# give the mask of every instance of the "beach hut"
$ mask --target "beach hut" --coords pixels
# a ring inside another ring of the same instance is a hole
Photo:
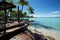
[[[5,1],[0,1],[0,11],[3,10],[5,14],[4,15],[4,35],[6,33],[6,29],[5,31],[7,20],[7,14],[6,16],[7,12],[6,10],[8,9],[15,8],[16,8],[16,6]]]

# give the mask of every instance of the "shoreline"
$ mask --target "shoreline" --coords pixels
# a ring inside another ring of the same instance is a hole
[[[9,40],[33,40],[31,39],[36,40],[54,40],[56,39],[52,36],[48,36],[51,34],[47,35],[44,35],[48,33],[44,33],[40,31],[41,32],[39,32],[35,30],[34,29],[32,26],[30,26],[27,28],[29,29],[24,32],[20,33]],[[29,31],[28,32],[28,30],[29,30]]]
[[[59,32],[55,30],[50,30],[43,28],[35,28],[34,26],[30,26],[27,28],[33,32],[33,33],[37,33],[40,34],[40,33],[46,36],[49,36],[55,38],[55,40],[60,40],[60,32]]]
[[[33,26],[29,25],[28,28],[32,33],[35,33],[43,35],[46,37],[48,37],[52,39],[54,38],[56,40],[60,40],[60,33],[59,35],[60,32],[54,30],[50,30],[43,28],[36,28]],[[35,21],[31,21],[29,22],[33,22]],[[17,37],[19,37],[18,35]],[[24,36],[24,33],[23,34]],[[22,36],[22,35],[21,34],[21,36]]]

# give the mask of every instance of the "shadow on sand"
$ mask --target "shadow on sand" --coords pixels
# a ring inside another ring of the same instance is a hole
[[[36,40],[43,40],[43,37],[45,36],[41,35],[37,34],[38,33],[33,33],[33,35],[35,39]]]
[[[0,37],[0,40],[8,40],[12,38],[14,36],[20,33],[25,31],[26,30],[28,29],[26,28],[21,27],[23,28],[16,30],[12,32],[10,32]]]
[[[33,33],[33,35],[35,39],[36,40],[55,40],[55,38],[49,36],[45,36],[42,34]]]

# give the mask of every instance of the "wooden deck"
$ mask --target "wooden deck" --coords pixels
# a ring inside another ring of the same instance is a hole
[[[11,38],[17,34],[21,32],[25,32],[23,31],[27,30],[27,26],[30,25],[26,22],[28,21],[24,21],[18,22],[16,21],[12,23],[8,23],[7,22],[6,27],[5,31],[6,29],[6,34],[1,36],[0,39],[4,40],[5,38],[6,40]],[[4,31],[3,27],[1,30],[0,28],[0,32]]]
[[[28,22],[24,21],[18,22],[16,21],[12,23],[7,23],[6,26],[6,30],[15,28],[21,26],[22,26]],[[4,31],[3,30],[3,25],[0,29],[0,32]]]

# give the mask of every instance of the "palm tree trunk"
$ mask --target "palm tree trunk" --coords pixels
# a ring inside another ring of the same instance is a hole
[[[22,5],[21,14],[21,18],[23,15],[22,16],[23,9],[23,3]]]
[[[21,12],[23,12],[23,6],[22,4],[22,8]]]
[[[19,23],[19,5],[18,7],[18,19],[17,17]]]

